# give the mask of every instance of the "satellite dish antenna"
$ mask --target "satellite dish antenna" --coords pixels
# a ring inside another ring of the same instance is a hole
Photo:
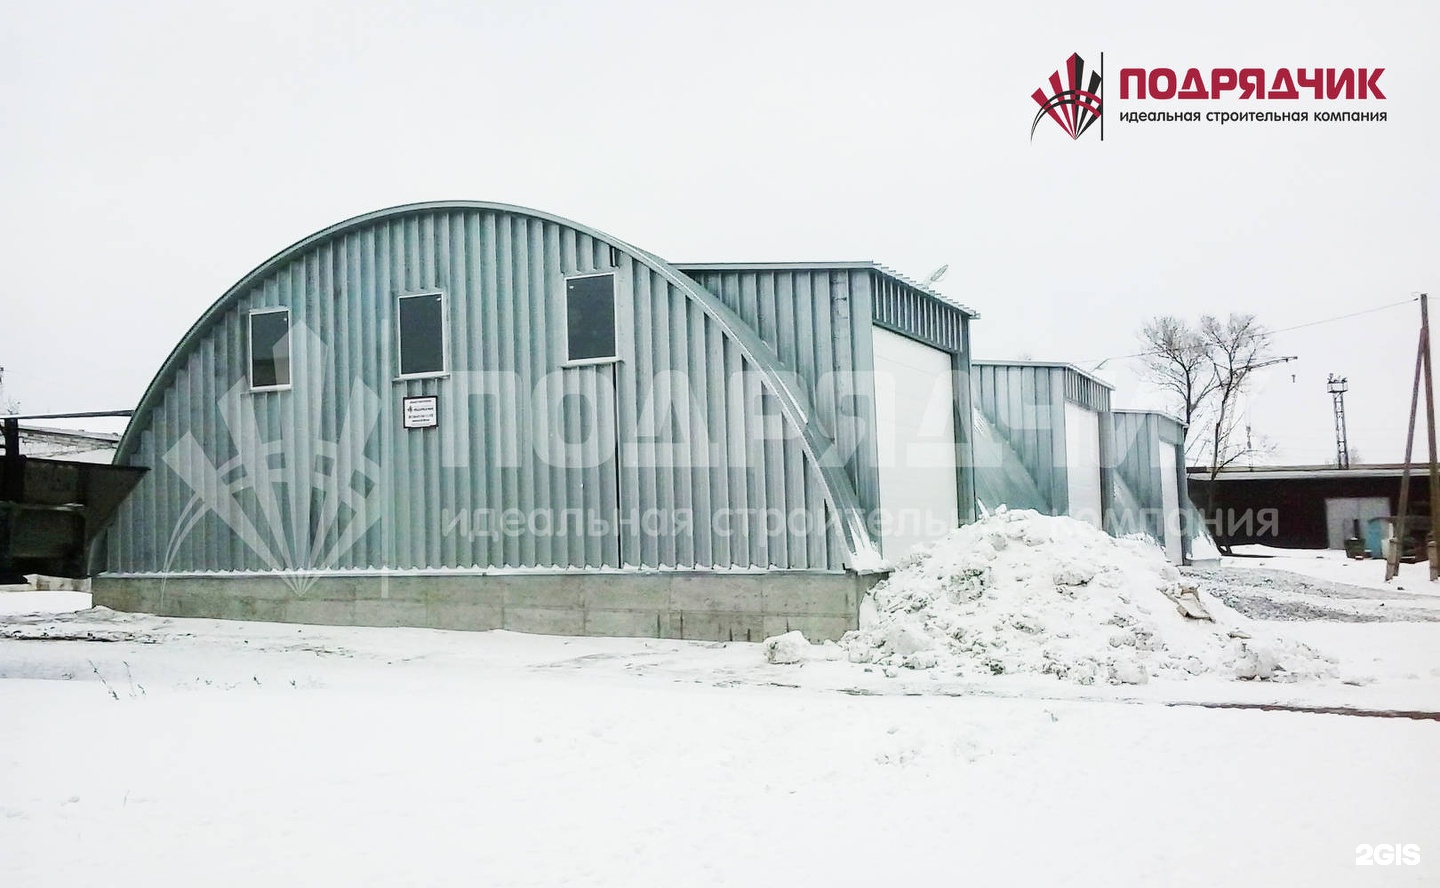
[[[948,271],[949,268],[948,263],[942,265],[930,274],[925,281],[925,285],[928,286],[936,283],[942,279]]]

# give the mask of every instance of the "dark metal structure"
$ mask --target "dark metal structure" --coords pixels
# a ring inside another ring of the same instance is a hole
[[[1333,403],[1337,453],[1337,467],[1342,469],[1349,468],[1350,463],[1344,404],[1344,396],[1348,389],[1348,380],[1344,377],[1340,377],[1330,374],[1327,380],[1327,390],[1332,396]]]
[[[0,581],[13,582],[28,573],[77,578],[89,575],[87,554],[92,541],[104,530],[117,509],[148,469],[143,467],[114,466],[24,456],[20,450],[20,420],[129,416],[129,410],[93,413],[3,417],[4,454],[0,456]]]

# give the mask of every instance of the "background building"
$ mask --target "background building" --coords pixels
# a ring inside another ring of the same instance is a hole
[[[90,463],[110,463],[114,458],[120,437],[118,433],[96,432],[21,423],[19,427],[19,440],[22,451],[30,456]]]
[[[108,465],[116,443],[115,435],[36,426],[21,421],[75,418],[61,415],[23,416],[9,413],[0,418],[0,539],[0,585],[29,585],[35,577],[80,579],[89,576],[89,553],[116,511],[146,469]]]
[[[1260,544],[1293,548],[1340,549],[1359,526],[1359,538],[1369,540],[1371,519],[1394,516],[1398,510],[1403,465],[1359,465],[1346,469],[1324,466],[1231,467],[1222,470],[1212,484],[1208,468],[1191,468],[1189,476],[1190,495],[1196,504],[1207,511],[1217,541],[1225,545]],[[1424,554],[1424,538],[1430,525],[1427,470],[1423,465],[1412,470],[1406,535],[1418,540],[1418,552]]]

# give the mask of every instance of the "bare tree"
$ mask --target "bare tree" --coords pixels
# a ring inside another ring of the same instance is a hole
[[[1213,482],[1220,470],[1252,452],[1253,448],[1248,436],[1241,437],[1239,401],[1252,374],[1259,368],[1273,363],[1269,342],[1269,333],[1252,314],[1233,313],[1224,322],[1208,315],[1200,319],[1199,336],[1208,358],[1211,385],[1209,397],[1212,402],[1209,423],[1210,478]]]
[[[1154,317],[1143,325],[1140,337],[1146,348],[1143,354],[1144,376],[1178,402],[1182,418],[1188,427],[1192,426],[1196,416],[1208,400],[1214,388],[1210,357],[1206,344],[1199,332],[1183,319],[1168,315]]]
[[[1240,459],[1267,449],[1263,441],[1257,445],[1245,425],[1239,404],[1254,371],[1283,359],[1272,358],[1269,332],[1252,314],[1233,313],[1223,321],[1209,314],[1201,317],[1197,326],[1175,316],[1159,316],[1145,323],[1139,335],[1146,348],[1143,357],[1146,377],[1175,401],[1187,425],[1186,453],[1192,458],[1205,459],[1208,471],[1207,498],[1203,512],[1213,517],[1216,480],[1221,470]],[[1227,549],[1223,540],[1216,540]]]

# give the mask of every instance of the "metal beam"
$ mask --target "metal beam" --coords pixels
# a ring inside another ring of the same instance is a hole
[[[6,415],[2,418],[8,420],[21,420],[25,421],[59,419],[113,417],[131,417],[133,410],[116,410],[114,411],[93,411],[87,412],[11,415]]]

